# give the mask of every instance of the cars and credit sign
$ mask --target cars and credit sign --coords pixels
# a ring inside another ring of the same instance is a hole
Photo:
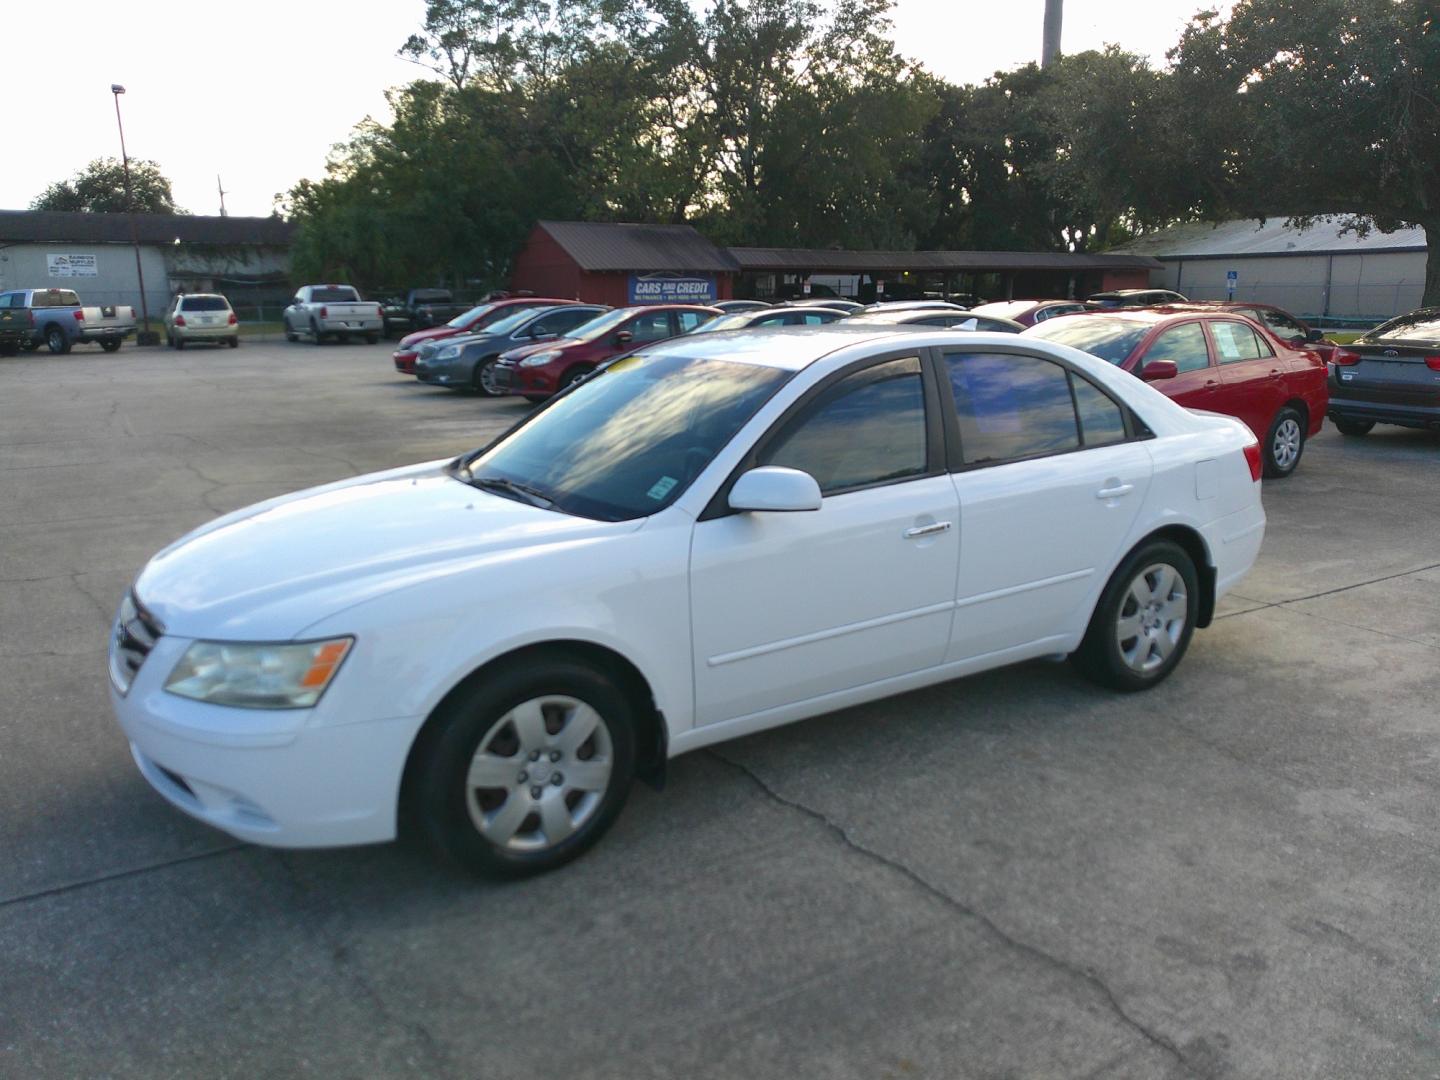
[[[714,276],[687,276],[664,273],[632,274],[629,279],[629,304],[682,303],[709,304],[719,298]]]

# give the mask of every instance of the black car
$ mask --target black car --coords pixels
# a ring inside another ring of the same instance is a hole
[[[1440,429],[1440,307],[1431,307],[1397,317],[1364,334],[1351,344],[1334,350],[1329,369],[1329,406],[1327,414],[1343,435],[1364,436],[1378,423],[1425,429]]]
[[[1094,309],[1104,310],[1118,308],[1145,307],[1188,302],[1186,297],[1172,290],[1156,289],[1123,289],[1097,293],[1087,298],[1087,304]]]

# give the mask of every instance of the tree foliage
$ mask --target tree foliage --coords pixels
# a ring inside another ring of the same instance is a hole
[[[1181,149],[1189,166],[1184,208],[1216,217],[1287,217],[1304,226],[1320,215],[1342,215],[1351,229],[1391,231],[1409,222],[1425,227],[1429,250],[1424,303],[1440,304],[1440,38],[1440,15],[1432,2],[1418,0],[1241,0],[1224,22],[1212,12],[1195,17],[1172,55],[1171,99],[1204,121]]]
[[[123,163],[115,158],[100,158],[92,161],[69,179],[53,183],[31,202],[30,208],[34,210],[104,212],[142,212],[162,214],[186,213],[175,205],[170,181],[154,161],[133,159],[129,161],[130,183],[133,200],[127,198]]]

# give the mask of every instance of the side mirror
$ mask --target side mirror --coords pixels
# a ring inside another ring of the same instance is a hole
[[[736,481],[729,495],[728,502],[731,509],[738,511],[794,512],[819,510],[823,501],[818,482],[809,474],[799,470],[775,466],[765,466],[749,470]]]
[[[1164,359],[1152,360],[1145,364],[1140,374],[1143,381],[1150,382],[1173,379],[1179,374],[1176,362]]]
[[[1312,328],[1307,330],[1304,339],[1307,343],[1316,343],[1324,340],[1323,332],[1318,329]]]
[[[613,339],[615,344],[619,345],[623,345],[627,344],[633,340],[634,336],[632,332],[627,330],[619,330],[614,335]]]

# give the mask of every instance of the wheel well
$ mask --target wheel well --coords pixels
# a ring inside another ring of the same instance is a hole
[[[1182,525],[1170,525],[1149,534],[1138,543],[1132,551],[1144,544],[1156,540],[1168,540],[1181,546],[1190,556],[1195,567],[1200,586],[1199,607],[1196,624],[1198,628],[1207,627],[1213,620],[1216,598],[1216,571],[1211,563],[1206,545],[1200,534],[1193,529]]]
[[[1309,409],[1305,402],[1300,399],[1291,399],[1286,402],[1284,407],[1290,407],[1295,409],[1301,414],[1304,425],[1307,429],[1311,419]]]
[[[413,775],[427,745],[439,729],[437,719],[449,704],[502,665],[517,663],[536,663],[550,657],[577,660],[610,676],[635,707],[638,729],[636,733],[637,757],[637,775],[657,788],[663,786],[668,750],[668,733],[663,716],[655,705],[653,692],[647,680],[627,658],[611,649],[589,642],[570,640],[558,640],[523,647],[494,658],[459,681],[432,710],[412,743],[403,771],[399,804],[402,829],[407,809],[412,801]]]

